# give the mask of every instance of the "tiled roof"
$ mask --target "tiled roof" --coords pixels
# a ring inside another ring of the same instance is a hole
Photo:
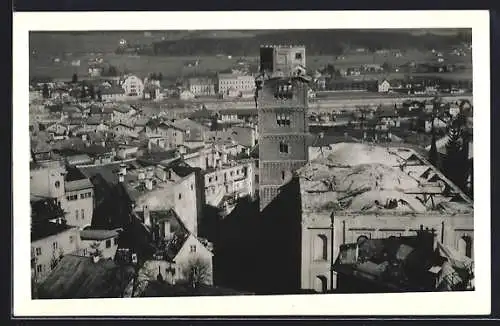
[[[90,257],[83,257],[71,255],[66,255],[38,288],[38,294],[40,298],[45,299],[91,298],[113,298],[120,297],[122,291],[128,284],[133,274],[132,268],[125,269],[125,273],[120,273],[120,267],[113,260],[102,259],[95,264]],[[123,274],[123,278],[118,276]]]
[[[65,182],[65,191],[69,192],[74,191],[93,188],[92,184],[88,178],[83,179]]]
[[[59,234],[66,231],[70,230],[72,227],[68,225],[49,222],[42,222],[36,224],[32,226],[31,233],[31,242],[32,242],[52,236]]]
[[[88,229],[80,231],[80,238],[83,240],[94,240],[99,241],[106,240],[108,239],[117,237],[120,233],[116,230],[112,230],[92,229]]]

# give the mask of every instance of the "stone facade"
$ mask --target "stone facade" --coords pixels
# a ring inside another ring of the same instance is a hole
[[[306,117],[307,107],[307,81],[301,78],[277,78],[263,81],[261,88],[258,92],[257,102],[260,137],[259,141],[260,209],[262,210],[277,196],[280,187],[290,181],[293,171],[307,163],[307,137],[308,129]]]

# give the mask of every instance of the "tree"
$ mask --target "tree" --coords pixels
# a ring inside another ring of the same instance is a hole
[[[72,83],[77,83],[78,81],[78,77],[76,73],[74,73],[72,77]]]
[[[91,254],[93,257],[97,257],[101,258],[103,257],[102,250],[100,248],[100,243],[98,242],[93,242],[90,246],[90,247],[92,250]]]
[[[50,96],[50,92],[48,86],[48,84],[46,83],[43,84],[42,94],[43,98],[49,98]]]
[[[203,260],[200,256],[196,256],[190,259],[189,259],[188,263],[184,266],[183,271],[183,275],[186,281],[194,288],[195,288],[201,285],[209,283],[211,275],[211,271],[210,266],[207,261]]]

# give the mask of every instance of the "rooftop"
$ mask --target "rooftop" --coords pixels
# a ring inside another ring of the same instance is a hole
[[[473,214],[473,203],[463,192],[418,154],[413,150],[402,148],[387,148],[379,146],[355,143],[339,143],[330,145],[330,149],[324,149],[316,154],[307,165],[297,171],[300,178],[300,182],[303,210],[308,211],[334,210],[338,211],[362,213],[384,212],[384,214],[396,213],[431,214],[447,214],[451,211],[464,214]]]
[[[45,238],[56,235],[74,228],[68,225],[59,223],[55,223],[46,221],[44,222],[38,223],[32,226],[31,235],[31,241],[33,242]]]
[[[65,255],[56,267],[39,287],[38,290],[39,298],[44,299],[94,298],[106,298],[119,297],[123,290],[128,284],[133,272],[127,269],[124,277],[121,279],[120,267],[111,260],[103,259],[96,263],[89,257],[83,257],[72,255]]]
[[[99,241],[106,240],[108,239],[117,237],[120,233],[116,230],[107,230],[91,229],[88,229],[80,231],[80,238],[83,240],[95,240]]]

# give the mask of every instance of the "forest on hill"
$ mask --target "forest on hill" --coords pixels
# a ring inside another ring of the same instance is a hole
[[[418,35],[398,30],[393,31],[383,30],[287,30],[257,34],[253,37],[238,37],[224,38],[202,37],[160,41],[152,43],[151,51],[156,55],[182,56],[223,54],[237,56],[258,56],[260,44],[298,44],[305,45],[309,55],[336,55],[341,54],[350,49],[364,48],[371,51],[382,49],[396,49],[405,50],[409,49],[426,50],[447,48],[471,41],[471,35],[469,31],[460,31],[455,35],[440,35],[429,33]]]

